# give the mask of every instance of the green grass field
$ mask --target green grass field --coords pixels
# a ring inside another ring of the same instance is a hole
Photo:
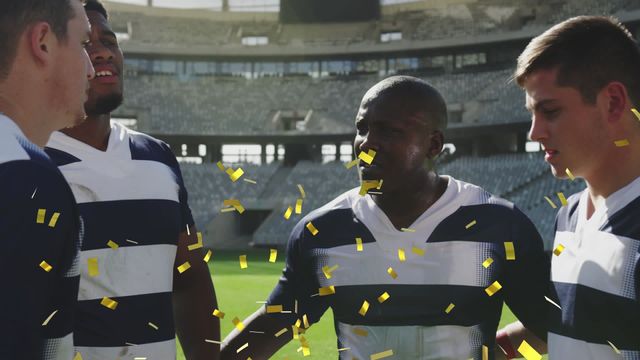
[[[209,264],[215,287],[220,310],[225,313],[225,318],[221,322],[221,330],[223,339],[234,327],[231,320],[235,317],[243,319],[250,315],[260,306],[259,301],[265,301],[280,276],[284,263],[284,252],[279,250],[277,263],[268,263],[269,249],[241,253],[225,251],[215,252]],[[307,358],[337,359],[336,338],[333,325],[333,313],[329,310],[324,316],[321,321],[311,327],[306,335],[310,345],[311,355]],[[278,359],[302,357],[301,353],[296,353],[300,342],[292,341],[275,355],[272,359]],[[513,321],[516,319],[505,305],[500,323],[500,327]],[[238,255],[247,254],[248,268],[243,270],[240,269]],[[178,344],[178,360],[185,360],[181,349]]]

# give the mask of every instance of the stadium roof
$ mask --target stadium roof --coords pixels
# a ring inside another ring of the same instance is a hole
[[[229,0],[229,7],[231,11],[274,12],[279,12],[280,0]],[[223,0],[151,0],[154,7],[183,8],[202,8],[214,10],[221,10]],[[145,5],[149,4],[150,0],[109,0],[107,1],[114,2],[125,3],[139,5]],[[421,0],[380,0],[382,5],[386,5],[413,2],[418,2]]]

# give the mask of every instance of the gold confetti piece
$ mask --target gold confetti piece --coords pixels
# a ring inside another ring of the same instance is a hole
[[[363,243],[361,238],[357,237],[356,239],[355,237],[356,243],[356,249],[358,252],[362,252],[363,250]]]
[[[617,147],[625,147],[630,145],[628,139],[624,139],[620,140],[614,141],[614,143],[616,146]]]
[[[370,360],[377,360],[392,356],[393,356],[393,350],[390,349],[388,350],[370,355]]]
[[[360,328],[354,328],[353,331],[356,335],[363,337],[367,337],[368,335],[368,331],[364,329]]]
[[[401,262],[402,262],[406,261],[405,250],[401,248],[399,248],[398,251],[398,257]]]
[[[208,263],[212,255],[212,251],[210,250],[208,250],[208,251],[204,257],[203,260],[204,262]]]
[[[417,247],[413,246],[415,247],[412,247],[412,253],[413,253],[420,256],[424,256],[425,254],[425,250],[421,248]]]
[[[103,297],[103,298],[100,303],[103,306],[112,310],[115,310],[118,304],[118,302],[107,297]]]
[[[73,360],[83,360],[83,358],[80,352],[76,352],[75,356],[74,356]]]
[[[107,246],[111,248],[112,249],[118,249],[119,245],[113,241],[111,240],[110,239],[107,243]]]
[[[50,321],[53,317],[58,311],[59,310],[55,310],[46,318],[42,324],[42,326],[47,326]]]
[[[634,108],[631,109],[631,110],[640,122],[640,112]]]
[[[379,303],[383,303],[384,302],[391,297],[390,296],[388,293],[389,292],[384,292],[384,293],[380,295],[377,299]]]
[[[283,306],[281,305],[268,305],[266,308],[266,312],[269,313],[281,313],[283,310]]]
[[[275,334],[275,337],[278,337],[287,332],[289,330],[286,328],[284,328],[282,329]]]
[[[34,190],[34,191],[31,196],[31,199],[35,199],[34,198],[38,189],[37,186]]]
[[[43,260],[39,265],[44,271],[49,272],[52,270],[52,266],[47,263],[47,262]]]
[[[302,212],[302,206],[303,200],[301,199],[297,199],[295,207],[295,213],[297,214],[301,214]]]
[[[416,231],[415,229],[409,228],[401,228],[401,231],[406,232],[410,232],[415,233]]]
[[[130,243],[135,244],[136,244],[137,246],[138,242],[132,240],[126,239],[125,241]]]
[[[220,311],[221,310],[215,309],[214,309],[212,313],[212,315],[219,318],[220,319],[224,319],[225,315],[225,313]]]
[[[271,263],[275,263],[277,259],[277,249],[270,249],[270,253],[269,260],[267,260]]]
[[[504,242],[504,246],[506,255],[506,260],[508,260],[512,261],[516,259],[515,251],[513,242]]]
[[[544,296],[545,300],[550,303],[557,307],[557,308],[561,310],[561,307],[556,303],[552,300],[546,296]]]
[[[484,290],[490,296],[492,296],[503,287],[501,285],[498,281],[496,281]]]
[[[330,295],[335,294],[335,287],[333,286],[329,286],[325,287],[319,288],[319,296],[326,296]]]
[[[295,325],[292,326],[293,339],[299,339],[299,327]]]
[[[556,209],[557,207],[555,204],[549,197],[546,196],[544,197],[545,199],[550,205],[553,209]]]
[[[309,222],[308,224],[307,222],[306,228],[310,231],[313,236],[316,236],[319,232],[311,222]]]
[[[297,186],[300,192],[301,196],[303,199],[307,197],[306,196],[303,186],[301,184],[297,184]]]
[[[322,269],[323,273],[327,279],[331,279],[332,277],[332,272],[339,268],[339,265],[335,265],[331,267],[327,266],[323,266]]]
[[[524,340],[518,348],[518,352],[523,355],[523,357],[527,360],[541,360],[542,356],[532,347]]]
[[[368,310],[370,305],[368,301],[365,300],[362,305],[359,311],[358,312],[361,316],[365,316]]]
[[[249,345],[250,344],[246,343],[240,347],[236,350],[236,353],[240,353],[242,350],[246,349]]]
[[[155,330],[158,330],[159,328],[159,327],[151,322],[147,322],[149,323],[147,324]]]
[[[558,192],[557,195],[561,203],[561,206],[567,206],[568,203],[566,198],[562,192]]]
[[[208,343],[210,343],[222,345],[223,343],[224,342],[218,341],[207,339],[203,340]]]
[[[177,269],[179,272],[181,274],[186,271],[191,267],[190,263],[188,261],[177,267]]]
[[[553,254],[557,256],[558,256],[562,253],[565,248],[565,246],[561,244],[560,244],[553,250]]]
[[[235,199],[229,199],[223,201],[223,205],[226,207],[231,206],[237,211],[241,214],[245,211],[245,209],[242,205],[239,200]]]
[[[186,227],[187,236],[188,235],[190,236],[191,235],[190,230],[189,224],[186,224],[185,228]]]
[[[38,209],[37,214],[36,223],[41,224],[43,224],[45,220],[46,213],[46,209]]]
[[[245,178],[245,179],[242,180],[245,181],[245,182],[253,184],[257,184],[257,182],[256,181]]]
[[[99,275],[98,258],[96,257],[92,257],[87,259],[88,269],[88,273],[90,277],[94,277]]]
[[[476,220],[474,220],[472,221],[465,226],[466,229],[468,229],[475,225],[477,223]]]
[[[349,169],[358,164],[359,160],[360,159],[355,159],[349,162],[344,164],[344,166],[348,169]]]
[[[482,360],[489,360],[489,356],[488,347],[484,345],[482,345]]]
[[[612,348],[616,354],[620,355],[621,353],[619,349],[611,342],[607,340],[607,342]]]
[[[488,258],[482,263],[483,267],[487,268],[495,261],[490,257]]]
[[[236,209],[232,207],[227,207],[229,208],[222,208],[220,211],[221,213],[234,212],[236,211]]]
[[[445,313],[448,314],[454,309],[455,305],[456,304],[450,303],[445,310]]]
[[[287,220],[289,219],[293,211],[292,207],[290,205],[285,212],[284,214],[284,218]]]
[[[380,190],[383,184],[383,181],[385,180],[381,179],[380,179],[378,187],[376,189]]]
[[[201,231],[196,233],[197,237],[197,242],[196,244],[188,245],[188,250],[191,251],[203,247],[203,239]]]
[[[217,164],[216,164],[219,169],[224,172],[226,169],[222,162],[220,161],[218,161]]]
[[[147,357],[134,357],[134,360],[147,360]]]
[[[347,348],[341,348],[337,350],[338,352],[347,351],[351,349],[350,347],[345,347]]]
[[[234,317],[232,320],[232,322],[238,331],[242,331],[244,328],[245,327],[243,323],[238,317]]]
[[[303,316],[303,322],[305,329],[308,329],[310,326],[307,315],[305,313]]]
[[[567,169],[566,167],[565,172],[571,181],[574,181],[575,179],[574,175],[572,173],[568,167]]]
[[[242,256],[239,256],[240,269],[244,269],[248,268],[247,257],[247,255],[241,255]]]
[[[49,227],[53,228],[55,227],[61,213],[55,212],[52,216],[50,220],[48,225]]]
[[[398,275],[392,267],[390,267],[387,269],[387,273],[394,279],[395,279],[399,276]]]
[[[366,153],[362,152],[361,151],[358,155],[358,159],[360,159],[366,163],[370,165],[374,159],[376,153],[377,152],[371,149]]]
[[[366,195],[369,190],[378,188],[379,185],[380,187],[380,182],[377,180],[363,180],[361,183],[360,192],[359,190],[359,195],[362,196]]]

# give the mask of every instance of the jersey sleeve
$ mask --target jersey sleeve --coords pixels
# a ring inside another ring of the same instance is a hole
[[[166,152],[167,156],[167,161],[169,166],[175,175],[176,181],[179,187],[179,203],[180,201],[182,228],[184,229],[187,225],[191,227],[195,224],[192,214],[191,210],[188,203],[188,193],[184,183],[180,167],[175,156],[169,147],[164,142],[163,147]]]
[[[2,204],[0,208],[0,240],[2,247],[0,254],[0,265],[3,269],[3,290],[0,296],[0,359],[36,359],[52,349],[44,347],[46,340],[64,337],[72,332],[74,305],[77,299],[78,286],[77,263],[79,221],[73,196],[60,173],[29,161],[18,161],[0,165],[0,184]],[[44,321],[56,310],[56,314],[43,326]]]
[[[310,251],[305,246],[306,239],[305,222],[303,218],[294,228],[288,241],[285,268],[277,284],[268,299],[267,305],[282,305],[285,313],[271,314],[273,316],[278,316],[293,324],[298,320],[302,320],[305,314],[310,325],[317,322],[328,308],[330,296],[319,296],[318,282],[311,267]]]
[[[511,223],[511,230],[515,253],[515,260],[505,262],[505,281],[504,288],[505,294],[504,298],[507,304],[517,318],[530,330],[542,339],[546,339],[548,327],[548,320],[549,304],[544,297],[549,294],[550,282],[550,257],[544,250],[541,237],[534,225],[519,209],[514,208],[514,217]]]

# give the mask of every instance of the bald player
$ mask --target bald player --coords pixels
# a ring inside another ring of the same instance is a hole
[[[333,309],[338,345],[341,359],[366,359],[375,354],[391,354],[400,359],[481,359],[484,354],[493,360],[495,333],[504,301],[524,323],[543,334],[546,306],[542,295],[547,286],[548,270],[540,236],[529,220],[510,203],[494,196],[476,186],[437,173],[433,167],[434,160],[442,151],[447,120],[446,104],[439,92],[423,80],[406,76],[395,76],[383,80],[367,91],[363,98],[356,118],[355,153],[375,154],[372,163],[360,161],[359,170],[362,181],[383,181],[380,191],[360,196],[358,188],[349,191],[304,217],[292,231],[287,248],[286,268],[264,307],[259,309],[245,321],[244,331],[235,330],[225,339],[222,352],[225,359],[267,359],[292,338],[293,334],[318,321],[327,309]],[[281,305],[284,312],[266,312]],[[246,342],[250,345],[238,352]]]

